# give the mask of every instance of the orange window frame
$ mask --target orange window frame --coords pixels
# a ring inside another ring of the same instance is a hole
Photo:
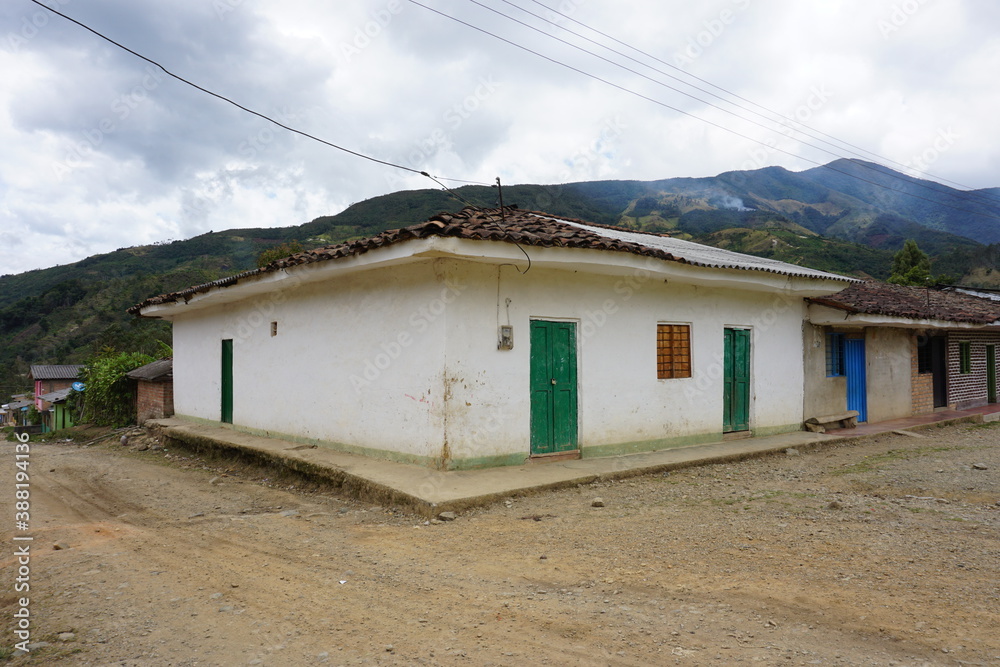
[[[689,378],[692,374],[691,351],[691,326],[687,324],[657,324],[657,379]]]

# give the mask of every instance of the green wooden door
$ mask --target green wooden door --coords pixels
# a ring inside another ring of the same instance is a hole
[[[576,328],[574,323],[533,320],[530,326],[530,451],[532,455],[550,454],[578,449],[576,341]]]
[[[725,328],[724,333],[724,432],[744,431],[749,429],[750,375],[750,330]]]
[[[222,340],[221,369],[221,421],[225,423],[232,423],[233,419],[233,339]]]
[[[988,403],[997,403],[996,365],[996,358],[995,345],[986,345],[987,385]]]

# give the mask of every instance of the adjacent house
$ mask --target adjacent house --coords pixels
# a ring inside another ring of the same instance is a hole
[[[51,406],[47,412],[42,413],[43,419],[43,427],[46,432],[72,427],[74,423],[72,416],[67,403],[68,396],[73,388],[65,388],[43,395],[42,400]]]
[[[174,415],[173,392],[173,366],[172,357],[155,361],[128,372],[126,376],[136,382],[136,404],[137,424],[142,424],[149,419],[160,419]]]
[[[40,413],[49,410],[50,403],[43,398],[44,395],[63,389],[71,388],[73,383],[77,381],[83,365],[31,365],[29,378],[34,382],[35,407]]]
[[[854,284],[837,294],[810,298],[805,329],[805,416],[848,410],[858,411],[858,421],[879,421],[931,412],[938,408],[965,409],[997,402],[997,350],[1000,343],[1000,300],[961,291],[866,282]]]
[[[11,397],[10,403],[0,406],[4,412],[2,426],[22,426],[28,424],[27,417],[30,407],[34,403],[34,399],[23,394],[19,394]]]
[[[178,416],[342,450],[449,469],[516,464],[531,460],[609,455],[802,429],[805,298],[837,294],[854,279],[676,239],[507,207],[436,215],[427,222],[356,241],[299,253],[252,271],[145,300],[128,312],[173,321],[174,405]]]

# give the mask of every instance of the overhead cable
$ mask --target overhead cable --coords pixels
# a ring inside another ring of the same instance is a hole
[[[382,165],[421,175],[436,181],[443,180],[467,184],[489,186],[489,183],[441,177],[434,178],[427,172],[373,157],[331,142],[290,126],[264,114],[247,107],[233,100],[171,72],[158,62],[118,42],[85,24],[63,13],[44,4],[38,0],[30,1],[79,26],[119,48],[155,66],[171,77],[204,93],[223,101],[286,130],[346,153]]]
[[[976,188],[924,171],[916,169],[907,164],[902,163],[846,141],[808,125],[797,119],[787,116],[687,71],[656,56],[640,49],[554,9],[537,0],[529,0],[544,8],[555,15],[574,23],[650,59],[731,96],[781,118],[785,121],[792,122],[838,142],[850,148],[855,149],[879,159],[913,171],[922,175],[972,191]],[[724,98],[652,67],[647,64],[647,66],[699,91],[712,95],[720,99]],[[584,39],[599,44],[595,41],[568,29],[554,21],[539,17],[543,20]],[[730,103],[752,112],[747,108],[730,101]],[[507,0],[500,0],[507,4],[518,7]],[[518,8],[534,16],[538,16],[522,8]],[[993,203],[999,200],[989,197]],[[608,46],[600,45],[604,48],[611,50]],[[969,194],[979,194],[974,191]]]
[[[450,20],[482,33],[557,65],[614,88],[717,128],[744,139],[789,156],[875,186],[883,189],[972,215],[1000,220],[1000,215],[969,210],[961,207],[888,186],[884,184],[812,159],[796,154],[788,150],[772,145],[724,125],[676,107],[657,99],[539,52],[488,30],[414,0],[407,1]],[[856,165],[871,168],[863,163],[852,161]],[[883,172],[877,172],[884,175],[890,175]],[[932,188],[936,193],[941,191]]]

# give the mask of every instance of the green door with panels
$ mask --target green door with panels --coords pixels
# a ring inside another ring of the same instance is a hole
[[[233,339],[222,340],[221,361],[221,421],[225,423],[232,423],[233,419]]]
[[[724,331],[724,427],[723,432],[749,431],[750,375],[750,330],[727,328]]]
[[[530,451],[533,456],[578,450],[576,339],[576,327],[574,323],[533,320],[530,324],[530,407],[531,417]]]

